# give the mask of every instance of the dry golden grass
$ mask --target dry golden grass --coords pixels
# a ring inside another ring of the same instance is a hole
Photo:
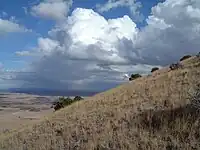
[[[183,69],[171,71],[167,69],[163,69],[148,77],[143,77],[131,82],[91,97],[86,100],[75,103],[70,106],[63,109],[46,118],[40,123],[6,135],[2,135],[0,139],[0,149],[13,150],[86,150],[118,150],[116,149],[144,150],[167,149],[165,150],[186,149],[200,149],[200,119],[199,112],[190,106],[190,101],[188,91],[200,83],[200,60],[194,57],[182,62],[185,65]]]

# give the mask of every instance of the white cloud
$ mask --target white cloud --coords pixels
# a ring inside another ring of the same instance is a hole
[[[18,56],[30,56],[31,54],[31,52],[29,51],[18,51],[14,53]]]
[[[57,50],[62,50],[62,49],[59,42],[58,41],[47,38],[43,38],[42,37],[38,38],[38,47],[31,48],[30,50],[17,51],[14,53],[18,56],[39,56],[51,54],[53,52]]]
[[[68,18],[67,22],[62,28],[65,34],[65,40],[71,39],[71,43],[64,41],[64,45],[67,50],[66,53],[71,57],[76,59],[97,60],[112,63],[127,63],[123,56],[120,56],[120,52],[116,46],[119,40],[125,38],[129,40],[133,40],[137,35],[138,30],[136,29],[136,25],[127,15],[121,18],[115,19],[111,19],[107,20],[103,17],[93,11],[93,10],[77,8],[79,9],[74,10],[72,14],[73,15]]]
[[[32,53],[38,53],[42,56],[31,67],[31,72],[35,72],[34,77],[31,75],[25,77],[21,75],[17,77],[27,81],[31,84],[26,84],[26,86],[36,85],[51,87],[50,85],[54,85],[53,88],[64,88],[66,85],[70,88],[80,89],[81,87],[90,88],[95,83],[101,84],[105,83],[107,87],[111,87],[124,81],[123,77],[124,73],[130,73],[135,71],[143,73],[147,70],[145,65],[136,65],[135,67],[131,67],[131,62],[126,57],[126,49],[119,49],[118,44],[119,40],[126,39],[132,41],[136,40],[138,32],[139,32],[134,22],[127,16],[120,18],[107,20],[91,9],[76,8],[73,12],[71,16],[62,24],[56,27],[49,32],[50,38],[38,38],[38,47]],[[103,89],[105,85],[99,85],[98,88]],[[121,67],[116,65],[122,65]]]
[[[26,32],[30,30],[28,30],[24,27],[18,24],[13,21],[14,18],[11,18],[11,20],[5,20],[0,18],[0,34],[3,33],[19,32]]]
[[[45,0],[45,1],[38,4],[39,5],[35,5],[31,8],[31,12],[34,16],[38,16],[43,18],[50,19],[58,21],[65,20],[70,8],[72,5],[72,0]]]
[[[89,9],[75,9],[72,14],[67,20],[50,31],[49,32],[49,38],[41,38],[38,42],[37,52],[41,56],[30,66],[30,71],[35,73],[27,75],[21,74],[16,77],[17,79],[25,81],[27,86],[47,87],[69,89],[73,88],[78,89],[82,88],[95,89],[93,88],[103,89],[111,87],[119,83],[124,82],[123,77],[124,74],[139,73],[144,73],[149,72],[153,66],[160,66],[167,65],[178,60],[182,56],[186,54],[195,54],[199,51],[200,43],[200,19],[198,16],[200,8],[200,1],[196,0],[191,1],[187,0],[166,0],[165,2],[157,4],[156,6],[152,8],[152,14],[146,19],[147,25],[139,30],[135,23],[127,16],[120,18],[107,20],[102,16]]]
[[[38,42],[39,51],[45,53],[50,53],[56,49],[59,49],[60,46],[58,41],[53,40],[48,38],[40,38],[39,37]]]
[[[120,56],[120,52],[117,46],[118,41],[124,38],[131,40],[135,40],[138,32],[136,28],[136,24],[127,16],[121,18],[115,19],[111,19],[107,20],[103,17],[96,13],[90,9],[86,9],[78,8],[73,11],[71,16],[62,25],[58,26],[49,32],[49,34],[52,39],[48,38],[38,38],[38,46],[37,50],[46,54],[51,53],[54,51],[62,51],[66,55],[72,59],[91,60],[95,60],[102,61],[108,63],[128,63],[127,60]],[[104,57],[101,56],[104,55]]]
[[[98,11],[102,13],[104,12],[111,11],[109,10],[114,9],[120,7],[128,7],[130,12],[135,20],[140,21],[141,21],[145,18],[144,17],[140,12],[141,11],[139,11],[142,6],[142,4],[136,0],[108,0],[108,2],[104,4],[97,4],[96,7]]]
[[[193,16],[198,14],[198,10],[200,10],[200,4],[197,0],[193,0],[193,3],[187,0],[166,0],[165,2],[161,3],[152,8],[152,15],[147,18],[147,26],[142,29],[139,34],[138,39],[134,42],[133,47],[138,49],[144,60],[150,64],[167,64],[178,59],[183,55],[188,53],[193,54],[197,53],[200,45],[198,41],[200,40],[200,18],[194,18]],[[187,11],[189,7],[191,11]]]

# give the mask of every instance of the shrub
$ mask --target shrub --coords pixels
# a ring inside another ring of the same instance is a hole
[[[57,102],[56,104],[55,102],[54,110],[56,111],[62,108],[64,108],[63,104],[59,102]]]
[[[72,99],[68,97],[66,98],[63,97],[59,98],[59,101],[65,106],[67,106],[71,104],[72,102],[73,104],[73,99]]]
[[[84,99],[80,96],[75,96],[74,100],[77,101],[82,100]]]
[[[171,64],[170,67],[171,70],[175,70],[183,67],[183,65],[179,63],[174,63],[176,64]]]
[[[159,70],[159,68],[157,67],[153,67],[155,68],[152,68],[151,72],[153,72]]]
[[[179,60],[182,61],[191,57],[193,56],[190,55],[186,55],[184,56]]]
[[[143,77],[139,74],[132,74],[130,78],[129,77],[129,81],[131,81],[141,77]]]
[[[59,97],[58,101],[53,103],[54,107],[53,107],[55,111],[56,111],[69,105],[70,105],[75,102],[78,101],[82,100],[83,98],[79,96],[77,96],[73,99],[72,99],[68,97],[67,98],[63,97]]]

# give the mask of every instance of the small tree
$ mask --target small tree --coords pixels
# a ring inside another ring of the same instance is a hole
[[[74,101],[70,98],[68,96],[65,100],[64,98],[63,105],[66,106],[70,105],[70,104]]]
[[[80,96],[75,96],[74,101],[77,101],[82,100],[84,99]]]
[[[157,67],[153,67],[155,68],[152,68],[151,72],[154,72],[160,69]]]
[[[55,111],[56,111],[69,105],[70,105],[75,102],[78,101],[82,100],[83,98],[79,96],[77,96],[73,99],[69,98],[71,97],[64,98],[66,97],[59,97],[58,101],[53,103],[53,107]]]
[[[132,73],[131,78],[135,79],[141,77],[143,77],[139,74],[133,74]]]
[[[175,70],[183,67],[183,65],[179,63],[174,63],[176,64],[171,64],[170,67],[171,70]]]
[[[131,81],[141,77],[143,77],[139,74],[132,74],[130,78],[129,77],[129,81]]]
[[[185,60],[193,56],[190,55],[186,55],[184,56],[179,60],[181,61]]]
[[[64,106],[61,102],[56,102],[54,108],[55,112],[56,111],[60,109],[65,107]]]

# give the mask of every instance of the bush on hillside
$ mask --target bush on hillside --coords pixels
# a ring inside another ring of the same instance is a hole
[[[130,78],[129,77],[129,81],[131,81],[141,77],[143,77],[139,74],[132,74]]]
[[[54,108],[55,111],[60,110],[58,109],[64,108],[63,104],[59,102],[56,102]]]
[[[172,70],[175,70],[183,67],[183,65],[179,63],[174,63],[176,64],[171,64],[169,68]]]
[[[190,55],[186,55],[184,56],[179,60],[181,61],[185,60],[193,56]]]
[[[75,96],[74,100],[77,101],[82,100],[84,99],[80,96]]]
[[[153,67],[155,68],[152,68],[151,72],[154,72],[160,69],[157,67]]]
[[[78,101],[82,100],[83,98],[79,96],[77,96],[73,99],[72,99],[68,97],[67,98],[63,97],[59,97],[58,101],[53,103],[54,107],[55,112],[56,111],[69,105],[70,105],[75,102]]]

